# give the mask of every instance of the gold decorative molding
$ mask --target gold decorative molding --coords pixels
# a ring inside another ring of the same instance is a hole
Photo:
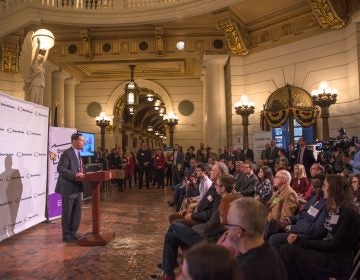
[[[164,45],[163,32],[163,28],[161,26],[157,26],[156,28],[155,26],[155,32],[156,48],[156,52],[158,56],[164,56]]]
[[[232,54],[236,55],[240,55],[244,56],[248,54],[250,50],[249,46],[248,33],[246,30],[245,26],[242,26],[233,20],[231,16],[227,16],[226,18],[219,19],[217,22],[217,28],[224,32],[230,49]]]
[[[19,44],[19,38],[16,36],[10,36],[6,38],[5,38],[1,45],[1,70],[5,72],[11,72],[16,73],[18,72],[19,50],[20,45]]]
[[[323,28],[340,29],[346,26],[347,20],[346,16],[347,8],[347,0],[308,0],[315,15],[320,24]]]

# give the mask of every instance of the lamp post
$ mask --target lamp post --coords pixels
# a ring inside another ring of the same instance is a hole
[[[173,140],[174,128],[178,123],[178,116],[177,116],[172,112],[168,113],[170,114],[165,114],[163,118],[165,123],[169,128],[170,142],[170,147],[173,147]]]
[[[105,150],[105,128],[110,125],[111,119],[109,116],[106,116],[105,112],[101,112],[99,116],[96,117],[96,125],[100,127],[101,129],[101,149],[104,150]]]
[[[320,85],[319,89],[312,90],[312,92],[311,92],[314,105],[318,106],[321,108],[321,112],[320,117],[322,118],[323,128],[323,139],[321,139],[325,141],[328,140],[329,136],[329,126],[328,119],[330,115],[329,112],[329,108],[331,105],[336,103],[337,99],[337,91],[336,89],[332,89],[329,87],[327,82],[321,82]]]
[[[249,143],[248,140],[248,130],[249,120],[249,116],[255,112],[255,105],[253,101],[249,101],[249,98],[245,95],[240,97],[240,101],[235,103],[235,110],[237,114],[242,116],[242,125],[244,126],[243,133],[243,144],[245,143]]]
[[[130,71],[130,76],[131,74],[130,81],[125,85],[126,105],[129,111],[130,115],[134,115],[135,111],[139,101],[139,89],[137,85],[134,80],[134,73],[135,65],[129,65]]]

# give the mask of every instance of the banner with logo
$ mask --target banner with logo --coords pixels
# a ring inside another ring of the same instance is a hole
[[[49,109],[45,107],[22,100],[0,93],[0,241],[5,239],[45,220],[46,199],[47,165],[48,127]]]
[[[266,131],[264,132],[260,132],[254,133],[254,161],[257,162],[261,159],[261,154],[265,149],[265,144],[270,142],[271,138],[272,140],[272,135],[270,131]]]
[[[61,195],[55,192],[56,183],[58,178],[57,166],[62,153],[65,150],[71,146],[71,135],[77,131],[76,129],[59,127],[50,127],[49,134],[49,149],[48,172],[48,219],[50,220],[58,218],[61,216],[62,208],[61,199]]]

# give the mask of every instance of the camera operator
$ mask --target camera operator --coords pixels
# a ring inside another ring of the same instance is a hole
[[[352,160],[350,157],[343,156],[343,161],[351,166],[352,168],[353,173],[358,174],[360,174],[360,143],[358,140],[356,145],[357,149],[355,154]]]

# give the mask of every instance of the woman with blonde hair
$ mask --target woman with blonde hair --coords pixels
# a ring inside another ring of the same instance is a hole
[[[310,186],[310,183],[307,177],[304,165],[302,164],[296,164],[294,167],[294,173],[293,178],[291,182],[291,186],[296,192],[296,193],[302,197],[304,197],[305,194]]]

